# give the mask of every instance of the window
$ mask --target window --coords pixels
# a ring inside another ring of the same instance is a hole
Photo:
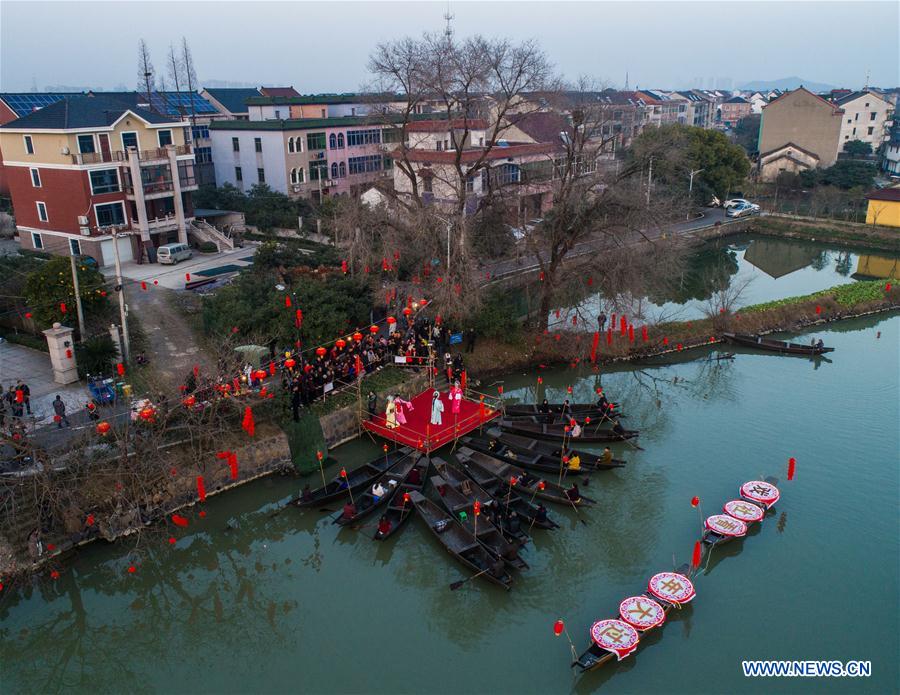
[[[305,182],[305,171],[302,167],[297,169],[297,184],[301,184]]]
[[[852,123],[852,119],[848,118],[847,121],[848,124],[851,124]]]
[[[236,181],[241,182],[242,182],[242,171],[241,167],[235,167],[235,177]]]
[[[265,183],[265,172],[264,168],[258,168],[257,170],[257,174],[258,182],[261,183]]]
[[[400,141],[402,132],[400,128],[392,127],[386,127],[382,132],[382,142],[387,143],[395,143]]]
[[[332,133],[329,136],[329,145],[330,149],[337,149],[337,141],[336,134]]]
[[[497,168],[497,180],[501,186],[502,185],[519,182],[520,178],[520,171],[518,165],[506,163]]]
[[[44,202],[36,201],[36,205],[38,214],[39,221],[46,222],[48,221],[48,215],[46,205]]]
[[[342,150],[345,146],[345,142],[344,135],[343,133],[339,133],[337,137],[337,147]]]
[[[474,176],[467,176],[466,181],[466,193],[470,193],[474,192]]]
[[[92,170],[89,174],[92,195],[116,192],[120,190],[119,180],[116,169],[105,169],[101,170]]]
[[[239,138],[237,137],[232,137],[232,148],[234,152],[238,152],[240,151],[240,147]]]
[[[870,121],[875,121],[877,117],[877,112],[871,112],[870,115]]]
[[[379,154],[360,157],[351,157],[348,161],[348,170],[350,175],[365,173],[369,173],[381,170],[383,167],[383,157]]]
[[[95,205],[95,211],[98,227],[119,226],[126,225],[123,204],[120,202],[113,203]]]
[[[438,146],[436,148],[438,152],[443,150],[443,145],[444,145],[443,141],[437,141],[436,145]]]
[[[34,154],[33,140],[31,135],[24,135],[24,144],[26,153],[30,155]]]
[[[378,129],[370,129],[368,130],[353,130],[347,131],[347,146],[351,147],[369,144],[381,144],[381,131]]]
[[[346,163],[342,161],[339,165],[339,176],[342,178],[346,176],[347,174],[347,170]]]
[[[78,256],[81,255],[80,239],[70,238],[69,242],[71,254],[74,256]]]
[[[254,138],[254,142],[255,152],[260,153],[262,152],[262,143],[261,138]]]
[[[868,127],[867,130],[867,134],[869,135],[873,135],[874,129],[874,127]]]
[[[297,182],[297,170],[296,168],[292,168],[290,172],[290,178],[291,184],[296,184]]]
[[[275,118],[279,120],[281,119],[281,111],[277,109],[275,111]]]
[[[338,165],[336,162],[331,164],[331,178],[334,179],[338,178]]]
[[[80,153],[84,154],[95,153],[95,147],[94,136],[90,134],[77,135],[78,149]]]
[[[306,137],[308,150],[312,151],[317,150],[322,150],[326,149],[326,137],[325,133],[309,133]]]
[[[856,135],[856,130],[855,126],[852,130],[852,134],[855,135]]]
[[[30,171],[33,187],[38,188],[42,187],[39,169],[35,168],[31,168]]]
[[[159,147],[165,147],[173,143],[172,132],[171,130],[158,130],[158,139]]]
[[[859,113],[855,113],[857,114],[854,114],[854,121],[858,121],[859,115]]]
[[[317,160],[309,163],[309,180],[313,181],[327,178],[328,172],[328,163],[324,160]]]
[[[209,129],[208,125],[195,125],[191,127],[191,134],[193,140],[204,139],[209,139]]]
[[[429,176],[423,178],[423,184],[424,192],[429,193],[433,193],[433,177],[429,175]]]
[[[32,241],[34,249],[43,249],[43,243],[41,234],[32,232]]]
[[[196,163],[212,163],[211,147],[197,147],[194,151],[195,155],[195,159]]]
[[[321,118],[325,118],[327,117],[327,113],[326,109],[321,109]]]
[[[484,139],[485,138],[481,137],[479,139],[479,147],[483,147],[484,145]]]
[[[124,132],[121,136],[122,141],[123,149],[127,150],[130,148],[139,149],[139,145],[137,133],[133,132]]]
[[[291,154],[295,152],[295,141],[293,137],[290,137],[288,141],[288,150]]]

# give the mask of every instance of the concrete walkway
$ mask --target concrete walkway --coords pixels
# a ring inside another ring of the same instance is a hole
[[[173,265],[154,264],[141,264],[131,261],[122,264],[122,276],[134,282],[147,282],[148,288],[152,287],[155,280],[163,288],[183,290],[185,285],[185,274],[190,272],[192,280],[204,277],[197,272],[215,268],[232,265],[242,268],[250,266],[258,243],[246,241],[244,247],[219,253],[201,254],[195,250],[193,258]],[[115,267],[111,265],[100,270],[108,278],[115,278]]]
[[[36,424],[51,423],[54,414],[52,403],[58,393],[67,406],[67,415],[71,416],[83,410],[90,397],[86,384],[79,382],[67,385],[59,385],[54,382],[49,354],[37,350],[3,341],[0,345],[0,380],[4,393],[15,386],[17,379],[21,379],[29,386],[31,394],[31,409]]]

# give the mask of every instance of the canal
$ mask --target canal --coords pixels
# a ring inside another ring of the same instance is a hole
[[[898,355],[900,315],[852,320],[814,333],[836,348],[827,361],[739,352],[733,361],[709,361],[710,351],[696,350],[665,363],[629,366],[602,373],[602,386],[625,406],[628,426],[640,426],[642,451],[616,445],[628,467],[594,476],[586,493],[599,500],[582,525],[571,511],[553,509],[562,529],[537,533],[525,556],[532,566],[507,594],[477,580],[452,593],[447,585],[466,576],[416,519],[391,543],[371,542],[371,530],[338,530],[324,514],[281,507],[300,488],[296,481],[272,478],[209,500],[204,519],[192,512],[190,528],[153,531],[140,540],[88,547],[54,581],[46,577],[26,589],[5,589],[0,598],[1,671],[4,692],[54,691],[503,693],[674,692],[882,692],[896,691],[898,681],[898,490]],[[688,560],[701,523],[689,500],[699,495],[704,514],[716,513],[744,481],[768,475],[781,477],[782,499],[758,532],[717,552],[696,582],[697,597],[631,658],[575,679],[565,636],[553,637],[552,623],[562,616],[578,648],[586,645],[591,622],[614,615],[620,599],[643,590],[650,575]],[[741,677],[743,659],[858,659],[872,661],[871,678],[762,681]],[[589,400],[598,379],[593,374],[564,370],[543,373],[548,398],[561,398],[571,384],[576,400]],[[380,450],[360,440],[334,452],[341,465],[354,466]],[[535,375],[512,374],[503,379],[509,397],[534,398]],[[786,461],[797,457],[796,479],[785,481]]]

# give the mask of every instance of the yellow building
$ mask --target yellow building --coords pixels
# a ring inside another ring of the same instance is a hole
[[[900,227],[900,186],[872,191],[867,195],[868,205],[866,223],[881,226]]]

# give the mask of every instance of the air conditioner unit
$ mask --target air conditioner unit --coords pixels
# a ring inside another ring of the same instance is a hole
[[[325,159],[326,155],[326,154],[323,150],[322,152],[318,152],[316,155],[316,159]]]
[[[80,230],[81,235],[85,236],[89,236],[91,235],[90,228],[87,226],[82,226],[81,225]]]
[[[292,189],[294,192],[298,192],[301,190],[301,186],[298,184],[294,184],[293,186],[292,184]]]
[[[70,154],[70,150],[69,147],[65,146],[60,149],[62,155],[68,155]]]
[[[88,225],[88,220],[87,216],[78,216],[78,223],[81,227],[82,226]]]

